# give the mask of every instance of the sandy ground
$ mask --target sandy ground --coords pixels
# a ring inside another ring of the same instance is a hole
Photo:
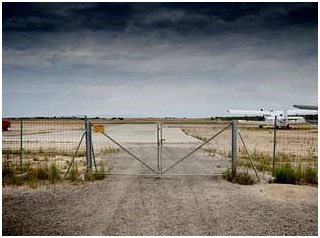
[[[276,153],[282,153],[293,156],[301,156],[311,158],[318,157],[318,133],[317,126],[308,124],[294,125],[291,130],[277,130],[277,134]],[[259,129],[257,125],[245,123],[238,123],[238,129],[251,153],[272,155],[274,143],[274,130],[271,128],[267,128]],[[196,137],[209,138],[216,133],[220,131],[223,127],[219,124],[215,125],[194,125],[186,126],[182,125],[181,127],[186,134]],[[230,150],[231,136],[231,131],[227,130],[220,135],[209,144],[212,149],[214,149],[223,154]],[[244,147],[239,137],[238,140],[238,151],[244,151]]]
[[[2,188],[2,235],[9,235],[141,235],[243,235],[301,235],[316,236],[318,232],[318,205],[317,188],[308,186],[278,185],[274,184],[247,186],[233,184],[221,179],[213,179],[209,177],[173,177],[158,179],[147,177],[110,176],[104,180],[82,185],[59,185],[48,187],[43,187],[33,190],[22,188],[17,189],[7,188]]]

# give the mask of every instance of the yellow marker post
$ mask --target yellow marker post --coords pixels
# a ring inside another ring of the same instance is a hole
[[[98,132],[96,133],[101,132],[105,132],[105,126],[102,124],[97,124],[95,125],[94,126],[94,132]]]

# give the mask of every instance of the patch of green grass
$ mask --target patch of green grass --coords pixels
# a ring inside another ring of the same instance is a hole
[[[55,182],[60,176],[60,172],[56,165],[52,164],[49,169],[47,166],[41,166],[34,168],[27,164],[22,167],[12,164],[8,162],[4,162],[2,168],[3,186],[8,185],[15,185],[19,186],[23,185],[27,185],[33,188],[35,188],[42,184],[47,183],[50,179],[50,181]]]
[[[39,167],[35,169],[34,168],[35,177],[36,179],[43,180],[48,180],[49,178],[49,171],[48,167]]]
[[[278,183],[291,184],[295,184],[297,180],[297,175],[294,169],[288,164],[287,164],[283,166],[276,167],[274,171],[275,182]]]
[[[318,184],[318,173],[316,169],[309,167],[305,170],[304,177],[306,183],[314,184]]]
[[[317,170],[316,168],[308,167],[304,168],[300,165],[301,166],[294,167],[289,164],[283,164],[285,165],[278,166],[275,168],[274,173],[275,181],[276,183],[295,184],[306,184],[304,183],[311,184],[317,184],[318,182],[318,175]]]
[[[50,168],[49,169],[49,179],[53,185],[54,183],[55,185],[55,182],[61,179],[60,172],[57,166],[55,165],[57,164],[51,164]]]

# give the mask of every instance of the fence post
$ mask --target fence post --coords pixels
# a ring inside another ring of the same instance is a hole
[[[163,141],[162,136],[163,136],[162,134],[162,130],[163,128],[161,123],[160,126],[160,136],[159,134],[160,140],[160,156],[159,154],[160,162],[160,175],[162,175],[162,148],[163,150],[162,145]]]
[[[237,160],[237,134],[238,136],[237,127],[237,122],[234,120],[232,123],[232,174],[233,178],[234,178],[236,174]]]
[[[277,134],[277,116],[275,116],[274,129],[274,137],[273,150],[272,165],[272,175],[274,178],[274,170],[275,164],[276,150]]]
[[[87,171],[91,171],[92,169],[92,138],[91,127],[91,123],[90,121],[86,121],[86,153],[86,157]]]
[[[23,150],[23,121],[24,120],[20,119],[20,168],[22,168],[22,164]]]
[[[157,162],[158,174],[160,174],[160,133],[159,135],[160,131],[160,127],[158,122],[157,125]]]

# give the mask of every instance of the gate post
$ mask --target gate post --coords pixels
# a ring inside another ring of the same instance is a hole
[[[92,169],[92,138],[91,127],[91,123],[90,121],[86,121],[86,153],[86,157],[87,171],[91,171]]]
[[[160,131],[160,127],[158,122],[157,125],[157,162],[158,176],[160,173],[160,133],[159,135]]]
[[[232,155],[232,173],[233,179],[236,175],[237,159],[237,135],[238,133],[237,128],[237,124],[236,120],[233,120],[232,125],[232,149],[231,147]]]
[[[20,119],[20,167],[22,170],[23,162],[22,163],[23,156],[23,121],[24,120]]]

